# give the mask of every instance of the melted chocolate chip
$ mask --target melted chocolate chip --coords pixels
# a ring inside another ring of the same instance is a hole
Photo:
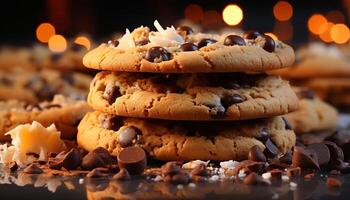
[[[137,128],[133,127],[128,127],[121,131],[118,137],[118,142],[120,146],[124,148],[130,146],[134,144],[137,137],[138,132],[140,132]]]
[[[208,44],[212,44],[218,42],[216,40],[212,39],[203,39],[199,41],[197,46],[199,47],[197,48],[201,48],[207,46]]]
[[[102,128],[117,131],[118,131],[121,126],[123,126],[123,121],[120,117],[111,115],[103,114],[102,113],[99,117],[101,129]]]
[[[266,35],[264,35],[265,41],[264,46],[263,44],[263,49],[266,51],[271,53],[272,52],[275,50],[275,42],[270,36]]]
[[[117,86],[110,84],[108,84],[105,89],[104,93],[103,94],[103,98],[107,100],[109,104],[113,104],[118,97],[122,96],[120,92],[120,88]]]
[[[245,41],[242,37],[235,35],[229,35],[225,38],[224,43],[224,45],[228,46],[239,45],[237,46],[242,46],[246,45]]]
[[[245,100],[246,99],[239,94],[234,94],[232,95],[225,95],[225,96],[221,98],[221,104],[226,108],[230,107],[230,106],[235,104],[244,102]]]
[[[190,42],[188,42],[183,44],[180,46],[180,47],[182,51],[194,51],[198,50],[198,47],[194,44]]]
[[[163,47],[153,47],[149,49],[146,54],[145,59],[151,62],[157,62],[170,60],[171,55],[170,54],[170,53],[166,51]]]
[[[244,35],[245,38],[248,39],[255,39],[259,36],[261,36],[261,34],[259,32],[255,31],[247,31]]]
[[[248,155],[248,160],[250,160],[260,162],[266,162],[266,158],[265,156],[261,150],[256,144],[255,146],[254,146],[249,150]]]
[[[194,32],[192,28],[188,26],[179,26],[179,28],[178,26],[176,30],[179,32],[182,32],[186,34],[187,35],[192,35]]]

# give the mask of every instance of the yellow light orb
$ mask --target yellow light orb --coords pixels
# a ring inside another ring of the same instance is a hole
[[[37,39],[41,42],[46,43],[50,40],[48,39],[54,35],[55,35],[55,30],[54,26],[49,23],[42,23],[37,27],[36,31],[36,35]]]
[[[66,50],[67,46],[67,42],[65,38],[61,35],[55,35],[51,37],[50,38],[48,42],[48,46],[51,51],[56,52],[62,52]]]
[[[338,44],[343,44],[347,42],[349,40],[350,36],[350,32],[348,27],[344,24],[337,24],[333,26],[330,31],[330,35],[333,41]]]
[[[237,5],[233,4],[230,4],[225,7],[222,13],[222,16],[225,23],[231,26],[237,25],[238,24],[242,21],[243,17],[243,12],[241,8]]]

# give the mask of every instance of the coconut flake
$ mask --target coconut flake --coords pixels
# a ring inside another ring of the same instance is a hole
[[[231,160],[227,161],[221,162],[220,163],[221,168],[228,169],[232,169],[236,167],[239,163],[239,162]]]
[[[179,45],[185,42],[181,35],[179,35],[173,26],[169,27],[168,27],[165,29],[161,26],[157,20],[155,20],[154,23],[154,25],[158,32],[152,32],[152,33],[149,37],[150,43],[153,45],[166,47]]]
[[[201,164],[204,164],[206,166],[208,165],[210,161],[205,161],[207,162],[200,160],[193,160],[195,161],[191,161],[184,164],[182,166],[183,169],[193,169]]]
[[[117,49],[126,50],[132,48],[136,46],[133,38],[129,30],[127,29],[126,28],[126,33],[119,39],[119,43],[117,47],[116,47]]]

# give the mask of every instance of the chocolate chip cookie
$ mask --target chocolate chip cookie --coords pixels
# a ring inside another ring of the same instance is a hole
[[[289,127],[281,117],[235,122],[206,122],[174,121],[128,118],[104,114],[97,112],[93,112],[87,114],[78,126],[78,133],[77,137],[78,145],[87,150],[90,151],[100,146],[106,148],[112,155],[116,156],[123,148],[135,145],[141,147],[153,158],[166,161],[179,160],[189,161],[198,159],[203,160],[241,160],[246,159],[249,151],[252,146],[257,145],[268,155],[272,157],[291,149],[295,142],[295,134]]]
[[[61,94],[68,97],[75,99],[85,99],[87,95],[90,83],[92,79],[91,77],[80,73],[64,72],[53,70],[30,71],[21,69],[18,69],[10,72],[0,71],[0,100],[6,100],[15,99],[24,101],[32,103],[38,103],[45,100],[51,100],[55,94]]]
[[[83,61],[85,66],[93,69],[119,71],[136,72],[181,73],[238,72],[258,72],[287,67],[293,64],[294,60],[294,52],[291,47],[266,35],[255,32],[248,32],[244,34],[240,34],[233,33],[220,35],[214,34],[197,33],[189,27],[169,27],[164,29],[156,20],[154,24],[158,31],[151,31],[150,28],[142,26],[133,30],[130,34],[129,30],[120,38],[102,44],[89,52],[84,56]]]
[[[32,123],[32,121],[36,121],[40,123],[45,126],[48,126],[54,123],[59,131],[61,131],[61,138],[66,139],[74,140],[77,132],[77,126],[80,121],[87,111],[91,111],[91,109],[85,101],[79,101],[68,99],[60,95],[56,95],[52,101],[48,102],[42,102],[38,104],[29,104],[26,102],[15,100],[4,101],[0,101],[0,141],[8,141],[11,137],[3,135],[8,131],[12,129],[21,124]]]
[[[326,130],[332,130],[336,128],[338,116],[337,110],[333,107],[327,103],[318,98],[313,90],[306,88],[293,88],[296,92],[300,100],[299,103],[299,108],[295,111],[286,115],[285,114],[286,119],[291,125],[296,134],[301,134],[310,132],[314,132]]]
[[[227,73],[223,74],[157,74],[143,73],[109,72],[105,71],[97,74],[92,82],[88,99],[88,103],[96,110],[111,114],[131,117],[152,118],[175,120],[237,120],[258,118],[275,116],[288,113],[295,110],[298,105],[298,99],[287,82],[275,76],[268,76],[264,74]]]

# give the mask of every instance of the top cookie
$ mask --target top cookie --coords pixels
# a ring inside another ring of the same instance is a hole
[[[294,61],[294,52],[291,47],[266,35],[253,31],[240,36],[233,34],[225,34],[221,35],[213,34],[195,33],[190,27],[178,27],[175,31],[175,27],[162,28],[156,20],[154,24],[158,31],[152,31],[147,27],[141,26],[130,33],[128,29],[120,39],[104,43],[86,54],[83,59],[83,64],[87,67],[95,69],[118,71],[137,72],[178,73],[199,73],[222,72],[259,72],[263,71],[283,68],[292,65]]]

